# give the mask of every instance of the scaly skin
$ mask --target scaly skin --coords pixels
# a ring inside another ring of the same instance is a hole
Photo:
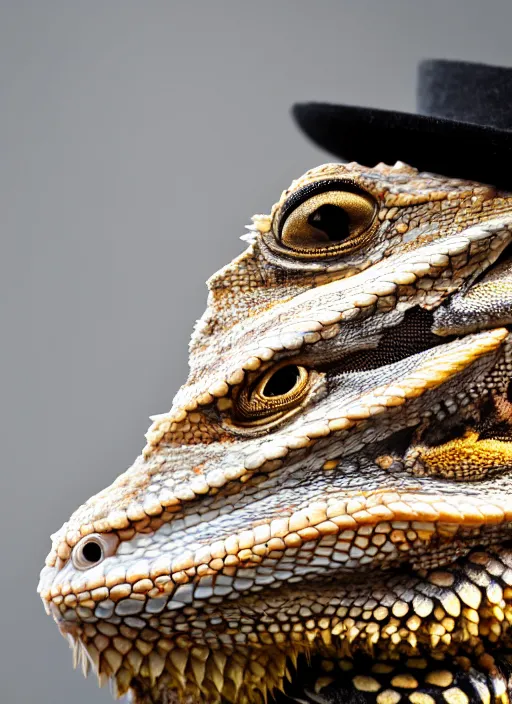
[[[90,663],[102,682],[110,679],[115,696],[129,692],[137,704],[187,701],[253,703],[285,689],[300,701],[421,704],[508,701],[508,626],[512,619],[512,550],[507,547],[512,523],[511,446],[509,385],[512,363],[510,267],[506,249],[512,238],[512,195],[481,184],[424,174],[400,162],[393,167],[328,164],[309,171],[285,191],[269,216],[254,216],[247,250],[210,279],[208,308],[197,325],[190,346],[190,374],[168,413],[155,417],[141,457],[107,489],[87,501],[54,536],[39,587],[40,595],[87,670]],[[307,210],[318,202],[329,241],[311,231],[320,210]],[[343,231],[346,212],[352,229]]]

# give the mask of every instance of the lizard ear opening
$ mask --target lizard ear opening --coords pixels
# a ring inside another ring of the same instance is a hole
[[[375,232],[377,221],[377,209],[375,201],[369,194],[353,184],[334,180],[311,184],[292,195],[282,207],[276,234],[279,243],[288,250],[301,258],[319,258],[330,257],[353,251],[367,243]]]

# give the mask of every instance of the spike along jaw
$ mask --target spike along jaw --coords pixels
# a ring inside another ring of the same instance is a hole
[[[512,518],[509,379],[511,366],[509,248],[512,222],[512,197],[488,186],[425,174],[398,162],[395,166],[324,165],[305,174],[284,192],[269,216],[255,216],[248,249],[209,280],[208,307],[191,336],[189,380],[177,393],[170,411],[154,418],[143,453],[112,485],[87,501],[56,534],[39,585],[41,597],[87,669],[91,665],[101,682],[110,681],[115,695],[131,692],[133,702],[203,701],[260,702],[290,679],[299,686],[306,669],[294,670],[299,655],[335,660],[348,656],[458,658],[506,644],[512,568],[506,546]]]

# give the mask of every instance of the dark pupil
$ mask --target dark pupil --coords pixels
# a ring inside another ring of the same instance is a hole
[[[98,562],[102,556],[102,550],[99,544],[95,542],[91,542],[85,544],[82,549],[82,553],[85,560],[92,563]]]
[[[330,204],[325,204],[320,207],[311,214],[308,219],[308,223],[318,230],[324,233],[330,242],[338,242],[347,238],[350,234],[350,220],[346,211],[342,208],[338,206]]]
[[[292,390],[295,386],[299,377],[299,371],[297,367],[293,365],[288,365],[276,371],[273,375],[267,382],[263,390],[264,396],[271,397],[284,395]]]

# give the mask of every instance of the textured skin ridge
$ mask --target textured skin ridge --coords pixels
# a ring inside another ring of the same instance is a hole
[[[419,173],[408,165],[326,164],[294,181],[267,215],[255,215],[246,237],[248,248],[209,280],[208,306],[191,335],[189,378],[175,396],[170,411],[153,417],[141,456],[107,488],[87,501],[54,536],[38,590],[86,673],[92,667],[101,683],[110,682],[115,697],[129,692],[133,703],[208,702],[253,703],[286,696],[301,702],[369,704],[465,704],[509,701],[508,625],[512,620],[512,557],[508,546],[512,523],[511,447],[512,395],[511,275],[512,196],[486,185]],[[351,218],[372,218],[360,242],[352,232]],[[363,194],[365,209],[349,209]],[[302,249],[292,247],[298,231]]]

